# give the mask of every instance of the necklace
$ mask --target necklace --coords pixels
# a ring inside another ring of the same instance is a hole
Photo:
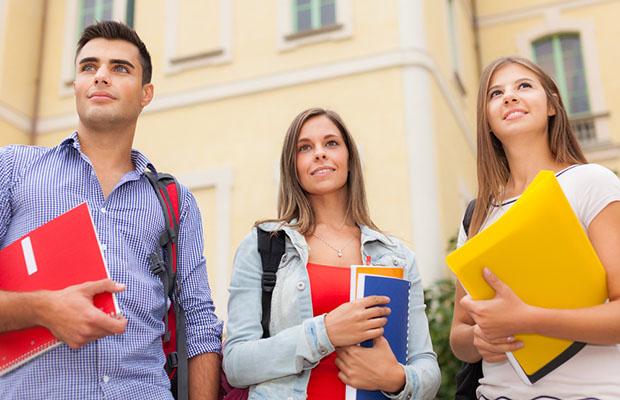
[[[338,257],[342,257],[343,255],[343,250],[351,243],[352,243],[355,238],[356,237],[354,237],[347,242],[342,248],[338,249],[329,243],[322,237],[316,233],[313,232],[313,236],[314,236],[322,242],[328,247],[336,252]]]

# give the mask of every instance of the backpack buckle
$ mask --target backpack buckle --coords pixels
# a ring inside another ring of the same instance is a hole
[[[177,352],[172,352],[168,354],[166,358],[166,364],[168,368],[172,370],[172,369],[177,368],[178,364],[178,357]]]
[[[262,287],[263,291],[270,292],[272,292],[275,286],[276,282],[276,273],[271,271],[264,271],[263,273],[261,283],[262,281]]]
[[[148,260],[150,267],[150,271],[154,274],[158,276],[162,275],[166,270],[166,266],[161,256],[156,252],[149,254]]]

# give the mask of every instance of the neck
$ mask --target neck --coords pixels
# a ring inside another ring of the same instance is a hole
[[[90,160],[96,170],[102,170],[123,172],[127,172],[133,169],[133,165],[131,157],[131,152],[135,130],[135,124],[117,129],[111,130],[99,130],[88,127],[81,123],[79,123],[78,134],[81,150]]]
[[[533,136],[533,135],[526,136],[521,140],[514,140],[510,143],[504,144],[504,148],[510,169],[510,176],[506,186],[506,197],[512,197],[521,194],[538,173],[540,170],[547,170],[558,171],[568,166],[568,164],[556,161],[551,152],[547,140],[547,135],[545,131],[545,134]]]
[[[354,223],[350,215],[347,215],[347,199],[346,190],[341,190],[337,192],[319,196],[313,195],[309,195],[309,201],[315,215],[316,226],[322,225],[335,230],[340,230],[343,226],[354,225]]]

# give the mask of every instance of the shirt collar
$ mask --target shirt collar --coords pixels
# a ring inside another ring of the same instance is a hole
[[[154,165],[150,162],[148,158],[136,149],[131,149],[131,157],[134,167],[134,172],[141,176],[148,168],[154,172],[156,171]],[[77,131],[75,131],[62,141],[59,147],[71,147],[78,151],[81,155],[82,154]]]

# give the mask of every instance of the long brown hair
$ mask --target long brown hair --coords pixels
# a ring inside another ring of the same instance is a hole
[[[548,144],[555,161],[562,163],[578,164],[588,163],[573,132],[557,86],[552,78],[537,65],[527,59],[518,57],[503,57],[495,60],[486,67],[481,76],[477,102],[477,165],[478,191],[474,213],[468,234],[469,238],[480,231],[494,201],[501,201],[501,194],[510,176],[510,167],[502,144],[492,131],[489,125],[487,116],[488,90],[492,76],[499,69],[508,64],[518,64],[530,70],[537,75],[546,94],[547,101],[555,111],[555,115],[548,117]]]
[[[315,227],[316,221],[314,212],[304,190],[301,185],[297,172],[297,143],[302,127],[309,119],[321,116],[327,117],[339,130],[347,147],[349,155],[348,164],[348,176],[346,184],[347,202],[347,216],[351,217],[356,224],[364,224],[374,229],[379,230],[371,219],[368,209],[360,159],[355,142],[341,118],[336,112],[320,108],[310,108],[298,114],[288,128],[283,145],[280,163],[280,180],[278,200],[278,212],[276,221],[295,227],[302,234],[311,233]],[[290,222],[296,218],[295,224]]]

